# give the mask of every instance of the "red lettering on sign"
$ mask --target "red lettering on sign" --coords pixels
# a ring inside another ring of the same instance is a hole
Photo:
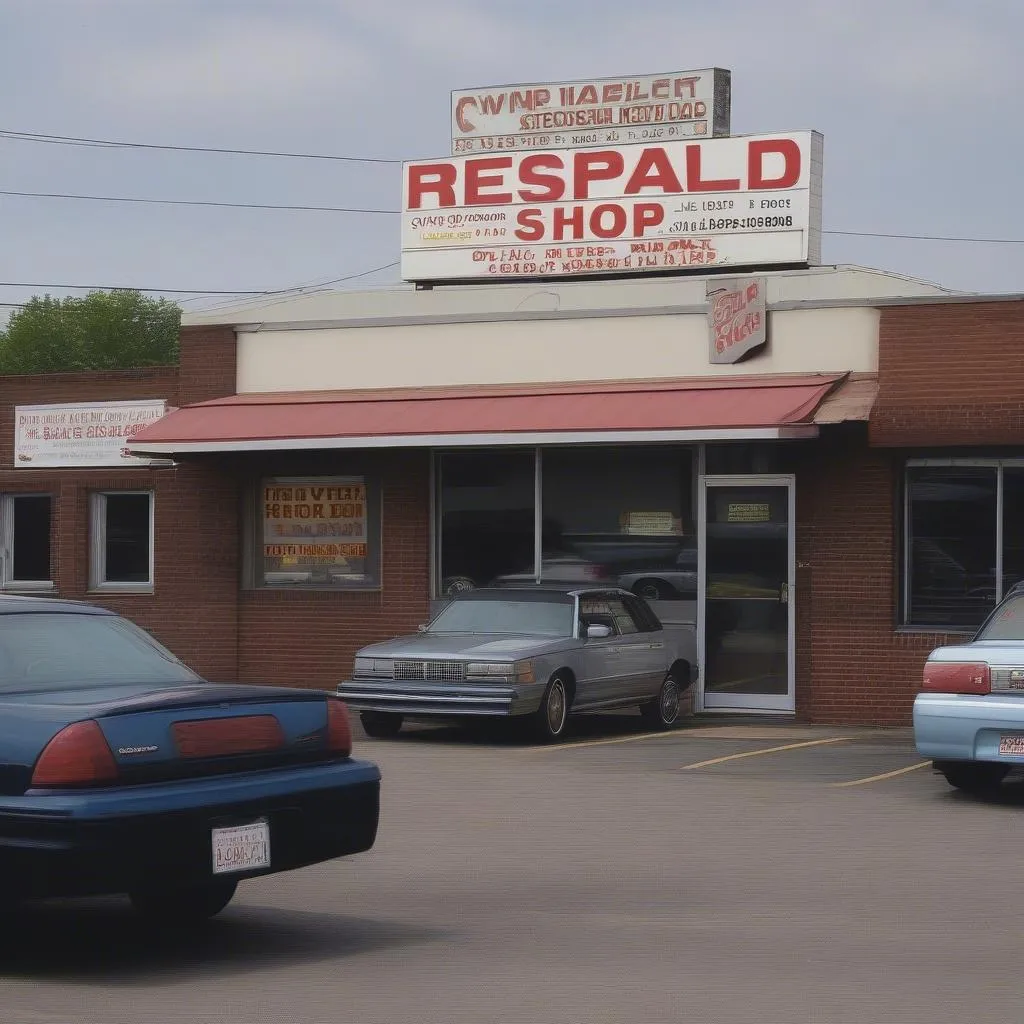
[[[512,156],[467,160],[465,167],[465,205],[494,205],[511,203],[513,199],[511,192],[490,193],[484,194],[481,189],[499,187],[504,184],[505,175],[484,174],[485,171],[512,168]]]
[[[476,108],[477,104],[475,98],[466,96],[468,97],[461,97],[456,105],[456,111],[455,115],[457,124],[461,132],[473,132],[476,126],[474,122],[470,120],[466,113],[466,108],[471,107]]]
[[[528,242],[537,241],[543,237],[544,229],[542,211],[535,208],[527,208],[519,211],[517,215],[518,228],[513,232],[519,240]]]
[[[592,212],[590,218],[590,225],[591,231],[597,238],[615,238],[621,236],[626,227],[627,219],[626,210],[619,204],[603,204],[596,207]],[[606,215],[610,214],[610,218]]]
[[[667,154],[664,149],[645,149],[641,154],[625,188],[624,192],[627,196],[636,194],[646,187],[656,187],[667,193],[680,193],[684,191]]]
[[[519,177],[522,184],[537,187],[530,189],[519,189],[519,198],[529,201],[557,201],[563,197],[565,190],[564,178],[556,174],[546,174],[538,173],[541,169],[564,170],[562,159],[553,154],[536,154],[523,159],[519,168]]]
[[[566,207],[555,207],[553,214],[553,225],[552,238],[557,241],[561,241],[566,237],[564,232],[566,227],[572,227],[572,233],[569,237],[573,239],[580,239],[583,234],[583,219],[584,211],[582,206],[571,207],[571,213],[567,213]]]
[[[592,181],[613,180],[624,173],[624,160],[621,153],[613,150],[605,151],[587,151],[577,152],[574,157],[574,180],[573,199],[589,199],[589,187]]]
[[[688,190],[692,192],[704,192],[737,191],[741,188],[739,178],[729,179],[715,179],[703,180],[701,163],[702,157],[700,145],[688,145],[686,149],[686,161],[687,183]]]
[[[457,175],[456,165],[449,163],[436,163],[410,166],[409,170],[408,193],[408,206],[409,210],[420,209],[424,195],[437,195],[438,205],[443,207],[456,205],[455,186]]]
[[[748,187],[751,191],[774,189],[787,189],[797,185],[801,172],[801,156],[800,149],[796,142],[790,139],[751,141],[748,146]],[[764,171],[764,157],[769,154],[777,154],[783,157],[785,167],[781,175],[775,178],[766,178]]]

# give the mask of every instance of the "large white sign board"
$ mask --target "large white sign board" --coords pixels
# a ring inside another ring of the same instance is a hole
[[[403,170],[402,278],[411,281],[523,278],[625,273],[691,268],[820,263],[822,136],[814,131],[788,133],[526,153],[493,154],[406,163]]]

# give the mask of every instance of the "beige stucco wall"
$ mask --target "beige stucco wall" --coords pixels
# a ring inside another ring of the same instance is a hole
[[[715,376],[804,372],[876,371],[879,311],[868,307],[774,310],[770,315],[770,344],[766,353],[734,366],[709,363],[707,321],[701,314],[685,314],[328,328],[323,329],[239,331],[238,337],[238,393],[361,388]]]

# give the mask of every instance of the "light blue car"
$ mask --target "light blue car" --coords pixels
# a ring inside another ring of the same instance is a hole
[[[916,697],[913,712],[915,745],[922,756],[930,758],[952,787],[977,794],[996,791],[1012,768],[1024,765],[1024,585],[1017,585],[1005,596],[970,642],[961,645],[941,647],[931,652],[925,665],[922,691]]]

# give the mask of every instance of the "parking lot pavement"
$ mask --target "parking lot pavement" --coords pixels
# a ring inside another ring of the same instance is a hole
[[[761,780],[785,780],[793,783],[852,788],[900,779],[909,783],[911,774],[930,774],[930,766],[915,751],[911,730],[820,726],[766,721],[750,722],[704,716],[686,721],[680,728],[664,733],[645,731],[636,715],[624,714],[580,717],[564,741],[551,745],[534,745],[503,723],[459,728],[444,726],[413,726],[394,742],[425,749],[440,745],[468,748],[485,746],[494,751],[557,762],[567,769],[610,772],[662,771],[731,777],[750,782]]]
[[[851,730],[733,722],[711,729],[702,721],[665,736],[639,738],[635,721],[586,722],[570,746],[539,748],[499,733],[418,728],[391,741],[357,741],[357,753],[380,763],[384,779],[381,830],[376,848],[355,858],[243,884],[238,899],[205,933],[177,936],[136,923],[120,901],[54,905],[8,918],[1,933],[3,1020],[18,1024],[134,1024],[143,1019],[168,1024],[334,1024],[343,1019],[369,1024],[659,1024],[670,1021],[776,1024],[989,1024],[1019,1019],[1019,925],[1015,910],[1024,900],[1024,875],[1004,869],[1024,810],[1024,785],[1008,785],[1000,798],[984,802],[957,794],[925,768],[847,789],[833,785],[916,760],[905,731]]]

